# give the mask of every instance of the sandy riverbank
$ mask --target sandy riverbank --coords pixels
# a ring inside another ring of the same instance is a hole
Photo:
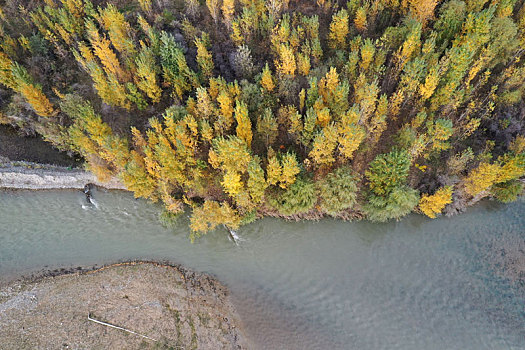
[[[239,318],[229,298],[227,289],[210,276],[195,273],[179,267],[165,266],[149,263],[132,263],[111,266],[93,271],[12,282],[0,289],[0,335],[2,349],[165,349],[247,349]],[[88,315],[95,319],[139,333],[156,341],[90,321]]]
[[[82,189],[85,185],[90,183],[103,188],[125,190],[125,186],[115,179],[105,183],[98,181],[94,175],[90,173],[77,168],[72,168],[28,162],[14,161],[10,161],[6,159],[0,159],[0,188],[41,190],[46,189]]]

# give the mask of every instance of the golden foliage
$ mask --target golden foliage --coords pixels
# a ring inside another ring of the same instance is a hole
[[[48,117],[53,114],[53,106],[47,98],[43,93],[40,87],[35,85],[31,84],[22,83],[19,87],[20,92],[39,116]]]
[[[334,154],[335,149],[337,145],[338,135],[338,131],[334,124],[329,124],[320,131],[315,137],[313,143],[312,149],[309,154],[309,157],[318,165],[331,165],[335,161]]]
[[[253,135],[252,132],[252,127],[250,119],[248,115],[248,108],[244,102],[237,102],[235,109],[235,118],[237,122],[236,132],[238,137],[246,142],[246,144],[250,149]]]
[[[359,7],[356,12],[354,20],[354,25],[358,31],[363,32],[367,27],[367,12],[365,7]]]
[[[235,0],[223,0],[222,5],[222,13],[226,23],[230,25],[231,25],[235,10]]]
[[[151,99],[153,103],[159,103],[162,91],[157,82],[157,68],[155,65],[155,59],[152,50],[145,47],[141,51],[139,55],[136,60],[137,68],[137,87],[145,93]]]
[[[288,75],[292,77],[295,75],[296,68],[297,68],[294,54],[293,50],[290,46],[285,44],[281,44],[279,48],[279,58],[277,62],[276,61],[276,65],[278,72],[282,75]]]
[[[263,69],[261,77],[261,84],[264,89],[268,92],[272,92],[275,87],[275,86],[270,68],[269,67],[267,62],[265,66]]]
[[[130,26],[126,21],[123,14],[113,4],[109,4],[105,9],[99,10],[100,14],[100,18],[106,30],[108,31],[111,42],[116,49],[123,54],[130,55],[134,54],[136,50],[133,41],[128,33],[132,30]]]
[[[286,153],[283,157],[281,162],[282,166],[282,173],[280,178],[279,185],[281,188],[285,189],[294,183],[295,183],[297,174],[299,174],[300,170],[295,154],[291,153]]]
[[[223,187],[225,191],[230,197],[234,197],[240,193],[243,189],[243,184],[241,180],[241,176],[238,172],[234,171],[227,171],[224,175],[221,184]]]
[[[208,36],[203,34],[202,38],[195,38],[194,42],[197,47],[197,57],[196,59],[199,66],[204,77],[209,78],[211,77],[213,73],[214,65],[211,53],[207,50],[208,42]]]
[[[419,209],[426,215],[431,218],[436,218],[436,215],[442,212],[442,211],[446,205],[452,202],[452,192],[453,190],[451,186],[447,186],[439,189],[432,195],[427,194],[423,194],[420,199],[419,204]]]
[[[364,139],[366,135],[364,128],[358,124],[359,118],[359,112],[355,109],[351,109],[346,113],[344,114],[340,122],[337,123],[338,135],[339,150],[343,156],[347,159],[352,159],[354,153],[359,147]]]
[[[215,201],[206,200],[201,207],[194,207],[190,220],[190,228],[193,232],[193,235],[189,237],[194,241],[196,235],[204,234],[216,228],[217,226],[222,224],[226,226],[230,229],[236,229],[240,226],[241,218],[238,214],[237,210],[231,207],[228,203],[224,202],[220,203]]]
[[[481,192],[489,189],[492,185],[496,183],[500,172],[500,166],[497,164],[492,164],[485,162],[481,162],[478,167],[471,171],[464,181],[465,191],[471,196],[475,196]]]
[[[282,174],[283,170],[281,165],[279,161],[275,155],[269,157],[268,160],[267,170],[266,171],[267,181],[269,185],[275,185],[280,181]]]
[[[344,50],[346,47],[346,38],[348,34],[349,30],[348,23],[349,20],[347,11],[343,9],[336,13],[332,18],[329,29],[329,47],[333,49],[339,49]]]

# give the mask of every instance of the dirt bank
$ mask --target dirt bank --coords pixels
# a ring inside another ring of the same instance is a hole
[[[23,161],[36,162],[69,167],[67,166],[77,167],[81,166],[82,160],[69,156],[66,152],[61,152],[53,147],[50,143],[43,140],[41,136],[22,136],[18,131],[11,127],[6,125],[0,125],[0,157],[5,157],[15,161]]]
[[[15,282],[0,288],[0,336],[2,349],[241,349],[247,348],[240,321],[230,301],[226,288],[209,276],[194,273],[178,267],[164,266],[148,263],[134,263],[112,266],[94,271]],[[151,338],[155,341],[88,320],[88,315],[94,319],[133,331]]]
[[[99,182],[93,174],[82,170],[65,167],[18,161],[10,161],[4,158],[0,158],[0,188],[23,189],[31,189],[35,190],[48,189],[82,189],[86,184],[91,183],[104,188],[126,190],[125,186],[115,179],[105,183]]]

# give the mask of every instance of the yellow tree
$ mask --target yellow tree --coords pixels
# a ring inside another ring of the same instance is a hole
[[[190,238],[193,242],[196,237],[215,229],[217,226],[222,224],[226,226],[230,229],[237,229],[241,223],[241,218],[236,210],[227,203],[226,202],[220,203],[216,201],[206,200],[202,206],[194,206],[190,220],[190,228],[192,231]]]
[[[45,117],[50,117],[53,113],[53,106],[47,98],[42,91],[40,86],[31,84],[22,84],[18,87],[20,92],[25,98],[38,115]]]
[[[329,47],[333,49],[337,49],[344,50],[346,47],[346,38],[348,34],[349,30],[348,23],[349,20],[348,13],[345,9],[342,9],[333,16],[332,19],[329,30],[330,30],[328,40],[329,38]]]
[[[267,62],[265,66],[263,69],[261,77],[261,84],[263,88],[266,92],[272,92],[275,87],[275,86],[271,71],[268,65],[268,63]]]
[[[215,138],[212,142],[213,149],[209,151],[209,162],[212,167],[227,171],[244,171],[252,158],[245,142],[245,141],[236,136],[231,136],[227,139],[223,138],[224,137]]]
[[[268,186],[264,176],[264,172],[260,165],[260,159],[256,156],[248,165],[248,174],[247,189],[251,199],[255,204],[261,203],[263,199],[265,191]]]
[[[90,42],[92,46],[94,53],[100,60],[107,74],[112,74],[122,80],[127,81],[128,76],[121,67],[118,59],[114,51],[110,48],[110,44],[109,40],[101,37],[95,25],[92,21],[88,20],[86,23],[86,27],[89,35]]]
[[[339,150],[346,159],[352,159],[354,153],[359,147],[366,135],[364,128],[358,124],[359,120],[359,113],[356,108],[352,108],[344,114],[339,122],[337,123],[338,135]]]
[[[234,198],[236,196],[242,191],[244,186],[243,185],[241,178],[241,176],[238,172],[234,171],[227,171],[224,175],[221,184],[228,195]]]
[[[210,13],[211,16],[216,23],[218,22],[219,15],[220,11],[219,2],[218,0],[206,0],[206,4]]]
[[[296,157],[294,153],[286,153],[282,158],[282,173],[280,178],[280,182],[279,186],[284,189],[288,188],[291,185],[296,182],[296,176],[299,174],[300,170]]]
[[[437,190],[433,195],[425,194],[422,195],[419,202],[419,209],[426,215],[431,218],[436,218],[436,215],[442,212],[442,211],[446,205],[452,202],[452,191],[453,191],[451,186],[446,186]]]
[[[157,82],[157,68],[155,64],[155,60],[153,52],[150,48],[144,46],[136,59],[137,71],[137,87],[140,89],[155,103],[159,102],[161,95],[162,91]]]
[[[362,6],[357,9],[354,20],[354,25],[359,32],[362,32],[366,30],[367,26],[367,11],[365,7]]]
[[[209,42],[208,35],[204,33],[201,38],[195,38],[194,42],[197,47],[197,57],[196,59],[199,66],[204,77],[209,78],[213,75],[214,63],[213,64],[212,54],[208,51],[207,46],[208,48]]]
[[[335,161],[334,154],[335,149],[337,145],[338,135],[338,130],[334,124],[329,124],[320,131],[315,137],[313,142],[312,149],[309,154],[309,157],[318,165],[325,165],[329,166]]]
[[[37,114],[44,117],[50,117],[53,113],[53,106],[42,91],[41,86],[34,84],[32,78],[24,67],[20,66],[17,62],[11,65],[11,76],[6,75],[7,83],[10,83],[8,79],[13,79],[14,86],[16,87],[15,91],[21,93]]]
[[[220,133],[224,133],[230,128],[233,123],[233,115],[234,111],[233,102],[230,96],[227,91],[221,91],[217,97],[217,101],[219,105],[219,116],[217,122],[215,126],[216,131]]]
[[[472,196],[475,196],[481,192],[489,189],[492,185],[496,183],[498,176],[500,172],[500,166],[497,164],[492,164],[485,162],[481,162],[478,167],[470,172],[464,181],[464,185],[466,193]]]
[[[408,0],[410,13],[420,22],[424,25],[428,20],[432,19],[434,14],[434,10],[438,2],[437,0]]]
[[[109,4],[105,9],[99,10],[100,14],[100,17],[105,29],[108,30],[111,42],[118,51],[126,55],[131,55],[135,53],[135,46],[129,34],[131,30],[130,24],[126,22],[123,14],[119,12],[115,5]]]
[[[250,119],[248,115],[248,109],[245,103],[237,101],[235,109],[235,118],[237,122],[236,132],[238,137],[246,142],[249,149],[251,147],[252,137],[252,127]]]
[[[259,136],[264,142],[266,147],[275,142],[278,134],[278,124],[270,109],[266,109],[262,115],[258,117],[256,129]]]
[[[280,181],[282,174],[283,170],[281,165],[276,155],[273,155],[268,157],[268,163],[266,173],[268,185],[275,185]]]
[[[282,75],[287,75],[293,77],[297,68],[293,49],[287,44],[281,44],[279,47],[279,58],[276,63],[277,71]]]
[[[230,27],[231,25],[235,10],[235,0],[223,0],[222,5],[222,13],[225,21]]]

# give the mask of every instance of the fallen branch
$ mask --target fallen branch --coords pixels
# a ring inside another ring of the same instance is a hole
[[[122,330],[129,333],[134,334],[139,336],[156,342],[157,340],[154,339],[145,335],[140,334],[131,330],[104,322],[100,321],[90,317],[90,314],[88,314],[88,320],[99,324],[117,329]]]

